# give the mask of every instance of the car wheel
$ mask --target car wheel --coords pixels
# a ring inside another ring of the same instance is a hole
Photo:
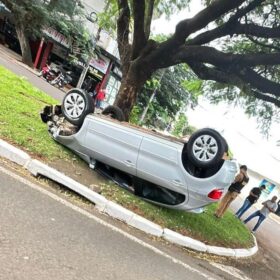
[[[72,124],[77,126],[81,126],[82,125],[84,120],[87,115],[94,112],[94,107],[92,99],[89,94],[88,94],[84,91],[80,89],[72,89],[66,94],[62,102],[62,112],[65,118]]]
[[[125,119],[124,115],[121,109],[120,108],[115,106],[110,105],[108,106],[103,110],[102,114],[105,115],[111,116],[112,118],[117,120],[120,121],[124,121]]]
[[[226,142],[222,136],[216,131],[212,129],[205,128],[197,131],[191,136],[187,144],[187,149],[188,157],[191,163],[197,167],[202,168],[208,168],[220,163],[224,154],[226,150]]]
[[[224,142],[225,152],[226,153],[230,152],[229,151],[229,147],[227,142],[225,138],[223,136],[222,138]]]

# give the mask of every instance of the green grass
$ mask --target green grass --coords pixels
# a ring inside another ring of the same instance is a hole
[[[42,123],[38,114],[46,104],[56,104],[55,100],[33,86],[23,78],[14,74],[0,66],[0,138],[4,139],[19,146],[31,154],[41,158],[45,161],[49,161],[61,158],[67,160],[73,157],[73,154],[52,140],[47,131],[46,124]],[[216,205],[207,206],[206,212],[202,214],[195,214],[172,210],[158,207],[141,200],[135,196],[112,184],[102,186],[102,194],[108,198],[163,226],[191,237],[197,238],[207,243],[212,245],[234,247],[249,247],[253,245],[253,240],[247,228],[229,212],[221,219],[217,220],[213,215]]]
[[[20,77],[0,66],[0,138],[4,139],[24,148],[28,152],[38,157],[51,159],[68,157],[66,156],[70,153],[68,151],[55,143],[48,134],[45,124],[41,122],[39,114],[43,107],[47,104],[54,104],[58,102],[30,84],[24,77]]]
[[[210,245],[223,246],[234,248],[248,248],[253,246],[253,239],[248,229],[244,226],[242,222],[235,218],[233,214],[228,210],[222,219],[218,219],[213,215],[217,205],[215,204],[209,205],[204,213],[200,214],[195,214],[177,210],[173,210],[156,206],[146,202],[138,198],[125,190],[121,189],[113,184],[109,184],[101,186],[101,194],[117,203],[162,226],[171,229],[184,235],[198,239]]]

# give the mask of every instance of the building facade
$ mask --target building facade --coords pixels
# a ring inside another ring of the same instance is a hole
[[[95,51],[95,55],[91,58],[89,70],[85,78],[85,83],[81,86],[89,90],[93,91],[97,84],[101,84],[101,88],[106,88],[106,96],[105,103],[109,105],[113,103],[120,86],[121,74],[117,43],[113,35],[104,30],[100,29],[97,23],[98,14],[102,12],[106,7],[106,1],[100,0],[70,0],[74,17],[76,8],[82,7],[86,16],[83,20],[82,24],[86,27],[93,41],[97,46]],[[75,56],[81,54],[79,48],[75,46],[75,42],[73,38],[69,38],[51,26],[44,28],[42,38],[34,41],[30,41],[32,56],[35,68],[40,69],[48,63],[54,66],[61,67],[67,71],[71,71],[73,80],[71,85],[75,87],[84,68],[87,63],[82,58],[77,60]],[[2,4],[0,11],[0,40],[6,43],[15,51],[20,53],[20,47],[13,24],[13,18],[11,13]],[[48,5],[49,0],[41,0]]]

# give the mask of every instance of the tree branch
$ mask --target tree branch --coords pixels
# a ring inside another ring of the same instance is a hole
[[[268,95],[265,95],[260,92],[256,90],[251,90],[251,91],[255,98],[259,99],[263,101],[271,103],[275,105],[280,108],[280,100]]]
[[[187,44],[192,45],[199,45],[208,43],[213,40],[227,35],[231,35],[236,32],[234,32],[236,27],[235,26],[239,24],[238,21],[241,17],[245,16],[248,13],[253,10],[263,2],[266,0],[255,0],[252,2],[247,6],[241,9],[238,9],[236,13],[232,16],[230,18],[226,23],[210,31],[207,31],[195,37],[195,38],[188,41]]]
[[[226,72],[222,69],[212,68],[206,66],[200,63],[190,63],[189,65],[191,68],[200,79],[207,80],[212,80],[220,83],[233,85],[234,86],[238,86],[241,90],[245,91],[249,94],[251,93],[255,98],[268,102],[269,102],[275,105],[280,108],[280,100],[270,95],[266,94],[263,93],[256,89],[252,89],[245,80],[241,78],[234,74],[230,74]],[[280,85],[277,86],[280,87]]]
[[[176,30],[174,35],[174,39],[182,44],[190,34],[195,32],[203,28],[213,21],[217,19],[224,14],[235,8],[237,8],[243,3],[247,0],[235,0],[227,1],[221,0],[217,0],[212,2],[209,6],[200,12],[195,16],[193,18],[184,20],[178,23],[176,27]]]
[[[145,25],[144,30],[146,38],[146,40],[148,40],[150,35],[150,29],[153,15],[155,0],[149,0],[148,3],[146,10],[145,17]]]
[[[255,40],[252,36],[248,35],[247,37],[251,42],[255,43],[255,44],[265,48],[272,49],[273,49],[280,52],[280,47],[275,46],[273,45],[267,44],[260,42],[256,39]]]
[[[133,0],[133,10],[134,26],[133,39],[131,59],[133,60],[138,56],[142,49],[146,44],[147,42],[144,29],[145,21],[145,0]]]
[[[175,54],[180,46],[184,44],[186,39],[190,34],[195,32],[206,26],[211,22],[217,19],[224,14],[235,8],[237,8],[243,3],[248,0],[215,0],[217,1],[212,1],[210,5],[195,16],[193,18],[184,20],[177,24],[175,34],[171,38],[164,42],[159,45],[157,51],[150,55],[149,58],[150,65],[152,65],[155,69],[160,68],[169,63],[170,57]]]
[[[200,79],[205,80],[212,80],[217,82],[229,84],[234,85],[240,85],[244,84],[242,80],[237,76],[233,74],[230,74],[226,72],[222,69],[215,68],[211,68],[204,65],[203,63],[192,62],[188,64],[194,72]]]
[[[246,54],[238,54],[226,53],[219,51],[212,47],[202,46],[183,46],[178,49],[177,53],[173,55],[172,61],[177,63],[184,62],[188,63],[194,61],[211,64],[216,66],[227,67],[227,68],[234,67],[265,65],[273,65],[280,64],[280,53],[270,53],[266,54],[262,53]]]
[[[126,60],[127,62],[128,54],[130,52],[129,39],[129,29],[130,15],[130,11],[127,0],[118,0],[118,4],[119,16],[117,22],[117,38],[119,51],[121,60],[124,63]]]
[[[277,83],[269,80],[258,74],[254,71],[252,69],[246,68],[241,71],[239,71],[235,74],[237,75],[243,80],[250,84],[251,87],[260,90],[260,91],[272,94],[278,97],[280,97],[280,84]]]

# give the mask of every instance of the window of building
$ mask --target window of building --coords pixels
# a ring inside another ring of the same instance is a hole
[[[120,87],[121,83],[117,78],[112,75],[111,75],[109,79],[108,83],[106,87],[107,92],[105,102],[111,105],[114,103],[115,99]]]

